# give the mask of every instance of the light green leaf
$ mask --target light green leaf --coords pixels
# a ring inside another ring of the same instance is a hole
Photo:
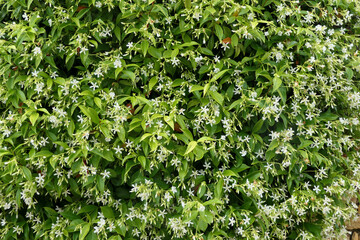
[[[155,47],[150,46],[148,50],[149,54],[154,57],[158,59],[161,58],[162,54],[162,53],[159,49],[153,48]]]
[[[199,85],[192,85],[190,91],[188,92],[192,92],[202,90],[205,88]]]
[[[37,118],[38,120],[39,114],[36,112],[35,112],[31,114],[30,117],[30,121],[32,125],[35,125]]]
[[[31,172],[27,167],[23,166],[22,165],[22,169],[25,176],[28,181],[31,181],[32,180],[32,176]]]
[[[184,0],[186,9],[190,9],[191,7],[191,0]]]
[[[204,203],[203,204],[204,206],[218,204],[223,204],[223,203],[219,198],[215,198],[213,199],[212,199],[208,201],[207,201]]]
[[[135,78],[136,78],[135,74],[132,72],[127,70],[123,70],[124,75],[128,77],[134,82],[135,82]]]
[[[197,140],[197,142],[212,141],[216,140],[210,137],[208,137],[204,136],[206,137],[201,137],[201,138]]]
[[[151,78],[149,82],[149,90],[153,90],[152,89],[156,84],[158,82],[158,78],[155,76]]]
[[[218,92],[210,91],[210,95],[211,95],[213,99],[221,105],[222,105],[224,101],[224,97],[219,93]]]
[[[145,58],[146,55],[149,47],[149,42],[145,40],[144,39],[141,43],[141,49]]]
[[[279,77],[275,76],[273,79],[273,88],[272,92],[274,92],[281,86],[282,82],[282,81]]]
[[[220,78],[223,74],[230,70],[231,69],[227,69],[222,71],[221,71],[214,75],[209,82],[210,82],[210,83],[215,81]]]
[[[190,152],[194,150],[194,149],[197,145],[197,142],[195,141],[191,141],[188,146],[186,150],[185,155],[189,154]]]
[[[216,34],[220,41],[223,40],[223,31],[222,27],[218,24],[215,25],[215,30]]]
[[[144,156],[140,156],[139,155],[138,160],[143,168],[146,169],[146,158]]]
[[[97,97],[95,97],[94,100],[95,104],[101,109],[102,109],[101,99]]]
[[[86,223],[83,225],[82,226],[80,230],[79,240],[84,240],[90,229],[90,223]]]

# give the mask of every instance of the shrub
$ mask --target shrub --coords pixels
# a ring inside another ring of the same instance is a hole
[[[355,0],[282,1],[270,0],[223,1],[219,0],[185,1],[59,0],[0,0],[0,76],[0,177],[0,239],[341,239],[346,237],[345,223],[357,215],[356,203],[350,201],[359,191],[360,166],[359,161],[359,109],[360,105],[359,78],[360,63],[359,52],[360,2]]]

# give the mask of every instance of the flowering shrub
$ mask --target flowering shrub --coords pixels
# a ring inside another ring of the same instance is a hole
[[[358,206],[349,199],[357,196],[360,188],[359,117],[360,110],[359,71],[360,2],[356,0],[241,0],[128,1],[118,0],[0,0],[0,177],[0,239],[283,239],[344,239],[347,233],[345,223],[356,216]]]

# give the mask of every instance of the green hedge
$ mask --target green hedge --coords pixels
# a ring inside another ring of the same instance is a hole
[[[128,0],[0,0],[0,239],[306,239],[346,239],[345,223],[357,215],[357,205],[349,200],[357,196],[360,187],[359,120],[360,111],[359,70],[360,1],[354,0],[187,0],[181,1]]]

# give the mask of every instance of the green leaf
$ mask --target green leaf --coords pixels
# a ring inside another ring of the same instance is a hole
[[[97,187],[100,192],[103,193],[105,189],[105,182],[104,178],[101,177],[103,176],[97,175],[96,177]]]
[[[196,141],[198,142],[213,141],[216,139],[212,139],[214,138],[203,136],[205,137],[202,137]]]
[[[209,49],[207,48],[203,48],[203,47],[199,49],[199,52],[206,55],[213,56],[214,56],[213,52]]]
[[[194,149],[197,145],[197,142],[195,141],[191,141],[188,146],[186,150],[185,155],[189,154],[190,152],[194,150]]]
[[[17,95],[22,102],[25,102],[26,101],[26,97],[24,93],[24,92],[19,89],[17,89]]]
[[[282,82],[282,81],[279,77],[275,76],[273,79],[273,88],[272,92],[274,92],[281,86]]]
[[[210,82],[210,83],[215,81],[220,78],[223,74],[230,70],[231,69],[227,69],[222,71],[221,71],[214,75],[209,82]]]
[[[113,162],[115,160],[113,156],[111,151],[104,150],[103,152],[102,152],[96,148],[95,148],[91,150],[91,152],[111,162]]]
[[[213,199],[212,199],[208,201],[207,201],[204,203],[203,204],[204,206],[218,204],[223,204],[223,203],[219,198],[215,198]]]
[[[102,206],[101,208],[101,212],[102,212],[105,218],[112,218],[116,217],[114,215],[113,209],[111,207],[107,206]]]
[[[191,0],[184,0],[186,9],[190,9],[191,7]]]
[[[100,127],[99,127],[101,131],[104,135],[106,138],[111,138],[111,133],[109,129],[104,125],[100,125]]]
[[[306,222],[305,224],[304,222],[305,229],[310,232],[316,237],[321,237],[322,226],[317,224],[311,223]]]
[[[145,40],[144,39],[141,43],[141,49],[145,58],[146,55],[149,47],[149,42]]]
[[[29,10],[31,5],[33,1],[34,0],[28,0],[27,5],[27,9]]]
[[[251,182],[255,180],[261,176],[261,173],[258,171],[254,171],[256,172],[253,172],[247,175],[244,179],[245,180],[247,179]]]
[[[35,112],[31,114],[30,117],[30,122],[33,124],[31,125],[35,125],[37,118],[38,120],[39,114],[36,112]]]
[[[331,121],[335,120],[339,118],[339,116],[333,113],[332,114],[330,110],[329,110],[326,112],[321,114],[317,119],[317,120],[322,121]]]
[[[97,97],[95,97],[94,100],[95,104],[101,109],[102,109],[101,99]]]
[[[146,162],[147,162],[145,157],[144,156],[140,156],[139,155],[138,160],[143,168],[146,169]]]
[[[261,118],[255,125],[252,131],[253,133],[257,133],[261,128],[263,124],[263,122],[264,122]]]
[[[78,213],[78,214],[85,213],[90,213],[94,211],[97,211],[98,207],[93,205],[86,205],[82,207]]]
[[[205,88],[199,85],[191,85],[191,88],[189,92],[191,93],[191,92],[203,90]]]
[[[224,176],[232,176],[239,177],[239,174],[236,173],[231,170],[225,170],[223,173]]]
[[[203,220],[198,220],[198,223],[196,225],[197,229],[202,230],[200,231],[205,232],[208,226],[208,223]]]
[[[22,165],[22,169],[25,176],[28,181],[32,181],[32,176],[31,172],[27,167],[23,166]]]
[[[134,82],[135,82],[135,78],[136,78],[135,74],[132,72],[127,70],[123,70],[124,75],[123,73],[123,75],[127,76],[129,78]]]
[[[233,34],[231,37],[231,44],[234,48],[235,47],[238,45],[238,38],[237,34]]]
[[[84,224],[83,224],[80,230],[79,240],[84,240],[90,229],[90,225],[91,227],[90,223],[86,223]]]
[[[275,140],[272,141],[269,146],[267,151],[270,151],[274,149],[279,146],[279,141],[275,139]]]
[[[95,110],[92,108],[88,108],[88,109],[90,116],[91,120],[95,123],[98,124],[100,120],[96,111],[97,110]]]
[[[150,47],[148,50],[149,54],[154,57],[158,59],[161,58],[162,54],[159,50],[151,46]]]
[[[75,23],[79,29],[81,27],[79,19],[75,17],[72,17],[74,18],[70,18],[74,21],[72,22],[76,22]]]
[[[219,93],[218,92],[210,91],[210,95],[211,95],[213,99],[221,105],[222,105],[224,101],[224,97]]]
[[[149,90],[153,90],[152,89],[156,84],[158,82],[158,78],[155,76],[151,78],[149,82]]]
[[[173,131],[174,129],[174,122],[170,116],[164,116],[164,119],[167,124],[172,128]]]
[[[121,35],[120,31],[121,31],[119,27],[117,26],[116,26],[114,31],[115,35],[120,42],[121,40]]]
[[[256,38],[262,41],[263,42],[265,42],[266,41],[265,36],[262,32],[255,29],[250,29],[249,32],[251,34]]]
[[[300,150],[309,146],[314,142],[309,140],[304,140],[304,142],[303,140],[299,146],[298,145],[298,150]]]
[[[95,123],[98,124],[100,120],[97,113],[94,109],[85,107],[86,106],[81,105],[77,106],[79,107],[81,111]]]
[[[230,169],[234,172],[237,172],[235,173],[241,172],[251,167],[249,167],[249,166],[245,164],[241,164],[240,167]]]
[[[222,27],[218,24],[215,25],[215,30],[216,34],[220,41],[223,40],[223,31]]]
[[[221,198],[222,195],[223,185],[224,182],[222,178],[220,178],[220,179],[216,185],[215,188],[215,198]]]

